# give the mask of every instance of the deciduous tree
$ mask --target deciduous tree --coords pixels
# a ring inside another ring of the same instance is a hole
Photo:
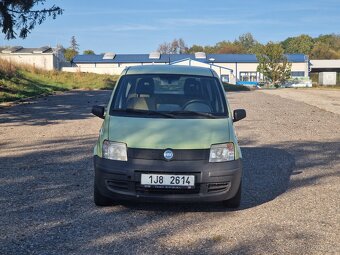
[[[311,52],[310,57],[312,59],[339,59],[340,57],[340,35],[332,34],[328,34],[330,35],[320,35],[319,37],[315,38],[315,42],[316,42]]]
[[[283,83],[290,78],[291,70],[291,63],[289,63],[285,55],[284,56],[284,51],[281,45],[271,42],[262,47],[261,51],[257,55],[259,63],[257,71],[263,74],[273,85],[277,86],[281,83]]]
[[[174,39],[171,43],[165,42],[159,45],[158,49],[156,50],[162,54],[180,54],[185,53],[189,50],[188,49],[183,39],[181,38],[179,39]]]
[[[295,37],[290,37],[285,40],[281,43],[283,48],[284,48],[285,53],[292,53],[290,54],[298,53],[302,54],[309,55],[313,47],[314,43],[314,42],[313,38],[308,35],[302,34],[302,35]]]
[[[89,55],[94,54],[96,53],[92,50],[84,50],[83,53],[85,55]]]
[[[78,54],[78,51],[76,51],[70,48],[66,48],[68,49],[65,49],[64,54],[64,56],[67,61],[71,61],[74,57],[75,56]]]
[[[216,44],[214,48],[215,48],[215,52],[213,53],[224,54],[239,54],[246,53],[246,49],[240,43],[227,41],[221,41]]]
[[[251,33],[247,33],[240,35],[238,39],[235,43],[238,44],[240,44],[244,50],[248,53],[252,53],[253,48],[258,44],[257,40],[255,39]]]

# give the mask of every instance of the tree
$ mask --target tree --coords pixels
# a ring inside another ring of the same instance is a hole
[[[74,57],[75,56],[80,53],[78,51],[79,49],[79,45],[76,40],[74,35],[73,37],[72,35],[70,43],[71,44],[68,48],[64,50],[64,56],[67,61],[71,61]]]
[[[176,41],[178,41],[179,52],[180,54],[187,53],[188,49],[188,48],[185,43],[183,39],[181,38],[180,38]]]
[[[290,78],[291,70],[291,65],[288,61],[284,54],[284,51],[281,45],[271,42],[270,42],[263,46],[260,52],[257,56],[259,63],[257,71],[263,74],[271,83],[277,87],[279,84],[284,82]]]
[[[192,54],[194,54],[196,52],[204,52],[204,47],[199,45],[193,44],[195,45],[192,45],[189,49],[188,47],[187,53]]]
[[[76,51],[70,48],[66,48],[68,49],[65,49],[64,54],[64,56],[67,61],[71,61],[74,57],[75,56],[78,54],[78,51]]]
[[[85,55],[89,55],[94,54],[96,53],[92,50],[84,50],[83,53]]]
[[[258,44],[257,40],[255,39],[251,33],[247,33],[240,35],[237,41],[235,41],[236,44],[240,44],[244,50],[248,53],[251,53],[253,48]]]
[[[307,55],[309,55],[313,47],[314,43],[314,42],[313,38],[308,35],[302,34],[302,35],[295,37],[290,37],[283,41],[281,44],[284,49],[285,53],[299,53]]]
[[[246,49],[240,44],[235,42],[225,41],[221,41],[216,44],[214,48],[215,48],[215,52],[212,53],[225,54],[239,54],[246,53]]]
[[[164,42],[165,43],[160,44],[157,50],[159,52],[162,54],[170,54],[171,52],[171,47],[170,43]]]
[[[310,57],[312,59],[340,59],[340,50],[337,51],[337,50],[331,48],[329,44],[322,42],[317,42],[314,46],[311,52]]]
[[[59,7],[54,5],[49,8],[43,8],[39,10],[33,10],[33,7],[40,4],[44,4],[47,0],[2,0],[0,3],[0,27],[6,39],[15,39],[18,31],[19,33],[19,37],[24,39],[34,28],[37,24],[40,25],[45,21],[47,17],[51,17],[54,19],[59,15],[63,14],[63,10]]]
[[[71,39],[71,44],[70,48],[75,51],[78,51],[79,49],[79,45],[76,40],[75,36],[72,36]]]
[[[312,59],[339,59],[340,57],[340,35],[333,34],[329,34],[327,35],[321,35],[318,37],[313,40],[315,40],[315,44],[311,52],[310,57]]]
[[[182,38],[178,39],[174,39],[171,43],[165,42],[159,45],[158,49],[156,50],[162,54],[179,54],[186,53],[188,50],[188,48]]]
[[[337,50],[340,50],[340,34],[328,34],[324,35],[321,35],[313,40],[317,43],[320,42],[320,43],[324,43],[330,46],[330,48]]]

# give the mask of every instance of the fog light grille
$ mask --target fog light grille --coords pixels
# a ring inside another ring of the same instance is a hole
[[[107,180],[106,182],[107,186],[109,189],[118,190],[128,190],[128,182],[124,181],[111,180]]]
[[[208,186],[208,192],[220,192],[229,191],[231,184],[230,182],[226,182],[222,183],[209,183]]]

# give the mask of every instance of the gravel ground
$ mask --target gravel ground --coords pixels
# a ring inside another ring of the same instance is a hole
[[[127,204],[105,208],[96,208],[92,202],[93,180],[92,150],[102,121],[88,114],[92,105],[106,103],[110,93],[106,91],[77,91],[49,97],[0,110],[0,254],[215,254],[340,254],[339,178],[340,160],[340,116],[300,102],[258,92],[228,93],[232,108],[245,108],[248,114],[247,118],[235,124],[244,156],[243,205],[237,210],[228,210],[219,204],[182,205],[172,204]]]
[[[277,95],[283,98],[291,99],[296,101],[303,102],[310,105],[315,106],[321,109],[331,112],[335,113],[340,114],[340,89],[302,89],[286,88],[284,89],[266,90],[262,90],[261,92],[273,95]]]

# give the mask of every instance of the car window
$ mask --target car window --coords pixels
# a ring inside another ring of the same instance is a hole
[[[164,112],[171,113],[175,115],[185,114],[186,117],[199,116],[194,113],[205,113],[217,117],[227,117],[227,111],[224,92],[218,79],[214,77],[184,75],[168,74],[146,74],[142,75],[126,75],[121,78],[116,91],[111,105],[110,114],[115,114],[124,115],[124,110],[128,110],[127,114],[130,115],[134,113],[133,110],[139,114],[146,112]]]

